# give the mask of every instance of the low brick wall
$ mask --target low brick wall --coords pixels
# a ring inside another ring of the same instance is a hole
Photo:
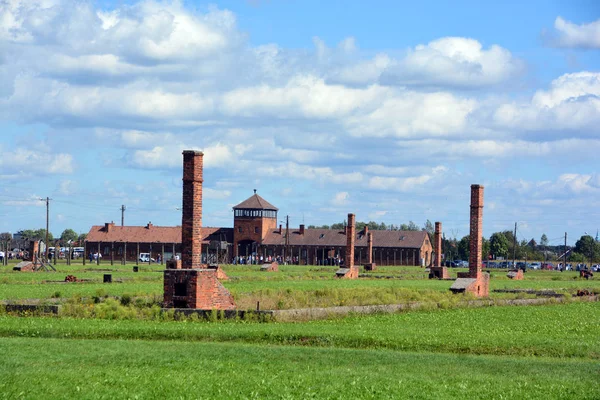
[[[48,314],[59,315],[61,306],[59,305],[32,305],[10,304],[6,304],[4,305],[0,305],[0,307],[4,307],[7,313],[23,314],[27,315],[32,314]]]

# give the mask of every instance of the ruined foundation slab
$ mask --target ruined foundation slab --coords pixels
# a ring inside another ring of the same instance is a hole
[[[278,265],[278,263],[277,262],[274,262],[270,263],[266,263],[262,265],[260,269],[261,271],[272,272],[279,272]]]
[[[507,274],[507,277],[514,280],[522,280],[524,279],[524,275],[522,270],[520,269],[516,269],[518,270],[509,270]]]
[[[336,277],[343,279],[358,279],[359,274],[359,270],[356,266],[351,268],[341,268],[336,271]]]
[[[489,285],[490,275],[487,273],[481,273],[478,277],[474,278],[468,278],[460,277],[456,279],[450,289],[454,294],[468,292],[473,294],[478,297],[489,297]]]

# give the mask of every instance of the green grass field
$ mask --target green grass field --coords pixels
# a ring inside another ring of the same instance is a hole
[[[172,314],[161,314],[157,305],[162,297],[162,267],[141,265],[138,273],[132,272],[132,265],[59,265],[56,273],[14,272],[9,268],[0,269],[0,300],[15,302],[34,301],[62,303],[67,311],[60,317],[22,317],[0,314],[0,399],[103,399],[107,398],[298,399],[314,398],[357,399],[443,399],[460,398],[489,399],[600,399],[600,306],[594,302],[574,302],[536,306],[432,309],[393,314],[353,315],[342,318],[302,322],[200,321],[195,319],[173,320]],[[357,281],[334,279],[335,267],[280,266],[280,273],[261,273],[258,266],[224,266],[231,279],[223,284],[230,290],[240,308],[252,308],[257,300],[263,308],[284,309],[298,307],[404,303],[414,301],[451,304],[470,297],[449,294],[450,281],[428,280],[420,267],[384,267]],[[504,271],[492,271],[491,288],[553,289],[568,296],[578,289],[600,290],[598,280],[580,280],[574,272],[530,271],[522,282],[506,279]],[[491,298],[533,297],[521,294],[491,293]],[[81,283],[60,283],[67,274],[86,280]],[[102,284],[103,273],[113,274],[113,284]],[[132,302],[128,307],[122,305],[125,298]]]
[[[7,398],[305,398],[479,398],[594,399],[600,397],[600,340],[600,309],[595,302],[531,307],[500,307],[428,311],[294,323],[111,321],[90,319],[0,317],[0,397]]]

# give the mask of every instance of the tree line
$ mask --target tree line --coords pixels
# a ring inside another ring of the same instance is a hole
[[[54,243],[58,241],[60,246],[66,246],[70,244],[74,246],[82,245],[88,234],[78,234],[72,229],[65,229],[58,238],[55,238],[52,232],[48,232],[48,243]],[[18,231],[16,235],[20,236],[23,240],[28,241],[32,240],[45,241],[46,239],[46,229],[37,229],[37,230],[30,229]],[[0,241],[5,242],[13,241],[13,235],[7,232],[0,233]]]

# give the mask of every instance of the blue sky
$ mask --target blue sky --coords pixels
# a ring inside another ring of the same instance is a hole
[[[597,167],[600,142],[600,7],[596,1],[461,2],[333,1],[247,1],[201,2],[4,0],[0,6],[0,232],[45,227],[45,207],[40,198],[50,197],[50,229],[56,236],[69,227],[83,234],[93,225],[120,220],[120,206],[126,205],[126,225],[180,225],[182,149],[202,149],[205,153],[204,225],[232,226],[231,207],[249,197],[254,189],[280,209],[280,219],[289,214],[292,226],[341,222],[350,211],[360,220],[394,223],[441,221],[447,236],[460,238],[468,233],[469,185],[476,182],[485,186],[484,235],[518,226],[518,238],[539,240],[543,232],[557,245],[567,231],[571,243],[587,231],[594,234],[600,226],[600,174]]]

